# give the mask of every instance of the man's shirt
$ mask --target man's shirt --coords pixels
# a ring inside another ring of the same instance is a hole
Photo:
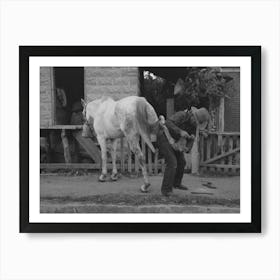
[[[191,120],[192,113],[190,112],[181,111],[177,112],[169,118],[167,119],[165,123],[172,137],[177,141],[178,141],[181,136],[181,130],[187,131],[190,135],[192,134],[196,135],[196,126]]]

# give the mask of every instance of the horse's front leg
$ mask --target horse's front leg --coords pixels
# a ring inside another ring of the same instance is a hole
[[[104,182],[106,181],[107,173],[107,150],[106,141],[105,137],[101,136],[97,136],[98,144],[99,142],[101,150],[102,164],[102,172],[100,176],[99,175],[99,180],[100,182]]]
[[[116,163],[116,153],[118,141],[118,139],[113,139],[112,142],[111,154],[112,160],[113,168],[111,176],[111,178],[114,182],[115,181],[118,179],[118,175]]]
[[[144,183],[141,187],[140,190],[145,193],[149,191],[148,190],[150,186],[147,170],[145,162],[145,158],[143,154],[139,145],[139,141],[136,139],[134,140],[129,142],[130,146],[130,147],[133,152],[137,157],[139,161],[139,164],[141,168],[143,177],[144,179]]]

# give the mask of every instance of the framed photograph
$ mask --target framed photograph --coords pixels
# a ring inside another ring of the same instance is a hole
[[[261,232],[261,46],[256,46],[19,46],[20,108],[20,232],[86,232],[123,233],[246,232]]]

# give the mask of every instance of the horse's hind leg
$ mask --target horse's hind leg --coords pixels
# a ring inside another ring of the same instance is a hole
[[[137,139],[128,140],[130,147],[132,151],[137,157],[139,161],[139,164],[141,168],[144,179],[144,185],[142,185],[140,189],[141,189],[142,192],[148,192],[150,185],[146,167],[145,160],[144,156],[139,145],[139,139],[135,138]]]
[[[102,164],[102,172],[100,176],[99,175],[99,180],[100,182],[104,182],[106,181],[107,171],[107,151],[106,140],[105,138],[101,136],[97,136],[97,139],[100,145],[101,150]]]
[[[111,154],[112,160],[113,168],[111,176],[111,178],[114,182],[115,181],[118,179],[118,175],[116,163],[116,152],[118,141],[118,139],[113,139],[112,142]]]

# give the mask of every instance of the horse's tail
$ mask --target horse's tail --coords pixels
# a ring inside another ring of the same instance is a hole
[[[136,119],[139,133],[145,142],[150,148],[153,152],[154,153],[155,153],[155,149],[151,141],[151,135],[153,126],[158,120],[157,114],[156,113],[154,109],[145,99],[146,98],[139,98],[136,103]]]

